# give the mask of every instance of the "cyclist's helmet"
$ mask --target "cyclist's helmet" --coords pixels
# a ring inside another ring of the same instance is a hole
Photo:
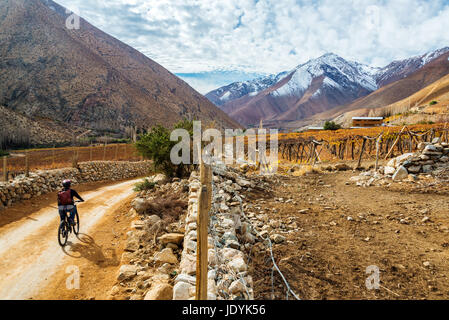
[[[71,186],[72,181],[67,179],[68,180],[64,180],[62,183],[63,187],[66,188],[70,188]]]

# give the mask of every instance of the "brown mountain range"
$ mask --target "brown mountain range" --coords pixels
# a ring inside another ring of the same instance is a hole
[[[215,121],[220,128],[234,128],[240,126],[191,87],[158,64],[132,48],[98,29],[81,18],[79,30],[69,30],[66,26],[67,13],[65,8],[50,0],[1,0],[0,5],[0,104],[17,113],[31,118],[40,117],[73,126],[94,130],[99,134],[112,131],[122,133],[131,126],[147,128],[156,124],[170,125],[183,118],[202,120],[206,122]]]

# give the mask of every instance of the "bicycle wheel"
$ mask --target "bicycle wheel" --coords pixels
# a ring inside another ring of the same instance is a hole
[[[76,236],[77,235],[79,234],[79,230],[80,222],[78,212],[77,212],[74,218],[75,225],[73,226],[73,230]]]
[[[58,231],[58,241],[60,245],[60,246],[64,247],[66,245],[68,238],[69,231],[69,227],[66,221],[62,221],[60,225]]]

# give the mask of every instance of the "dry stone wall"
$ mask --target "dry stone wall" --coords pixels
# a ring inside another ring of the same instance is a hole
[[[147,161],[143,162],[122,162],[97,161],[91,162],[80,163],[78,168],[70,168],[32,172],[28,178],[24,175],[18,176],[13,180],[6,182],[0,182],[0,209],[11,206],[12,204],[22,200],[30,199],[37,196],[58,190],[61,186],[61,182],[65,179],[71,179],[75,184],[99,181],[117,181],[146,175],[149,171],[151,167],[151,162]]]
[[[254,300],[252,277],[248,274],[247,258],[244,252],[245,246],[250,246],[255,243],[255,234],[248,223],[244,222],[244,215],[242,209],[242,192],[254,187],[253,183],[240,177],[237,173],[224,166],[213,168],[213,183],[212,208],[210,214],[210,220],[208,244],[209,269],[208,274],[208,300],[232,300],[241,299]],[[183,300],[194,299],[196,280],[197,221],[199,193],[201,186],[198,173],[194,172],[191,176],[190,181],[189,201],[188,212],[185,223],[185,233],[183,251],[181,256],[180,273],[175,280],[173,295],[173,300]]]

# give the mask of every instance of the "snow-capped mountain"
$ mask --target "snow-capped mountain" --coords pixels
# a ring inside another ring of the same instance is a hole
[[[300,65],[293,70],[291,79],[283,86],[272,93],[276,96],[299,96],[309,89],[314,79],[323,76],[323,86],[333,87],[337,89],[347,90],[350,87],[361,87],[367,90],[374,91],[377,87],[375,76],[379,69],[370,67],[356,62],[347,61],[335,54],[329,53],[317,59],[311,60],[304,64]]]
[[[288,72],[283,72],[276,75],[270,75],[265,77],[261,77],[256,79],[243,82],[235,82],[231,84],[212,91],[207,94],[206,93],[206,97],[217,106],[221,106],[230,101],[235,100],[247,95],[254,96],[266,89],[274,85],[288,75]]]
[[[261,119],[265,121],[291,121],[300,120],[331,109],[335,107],[349,104],[358,99],[364,97],[389,84],[407,77],[449,51],[449,48],[444,48],[419,56],[394,62],[383,68],[373,67],[353,61],[348,61],[334,53],[329,53],[300,65],[291,71],[267,77],[241,83],[236,83],[214,90],[205,96],[236,120],[245,125],[257,124]]]
[[[387,85],[391,83],[404,78],[420,69],[429,63],[433,61],[445,53],[449,52],[449,46],[441,49],[434,51],[429,52],[423,55],[417,56],[402,60],[398,60],[391,63],[385,67],[379,70],[376,75],[376,81],[379,88]]]

